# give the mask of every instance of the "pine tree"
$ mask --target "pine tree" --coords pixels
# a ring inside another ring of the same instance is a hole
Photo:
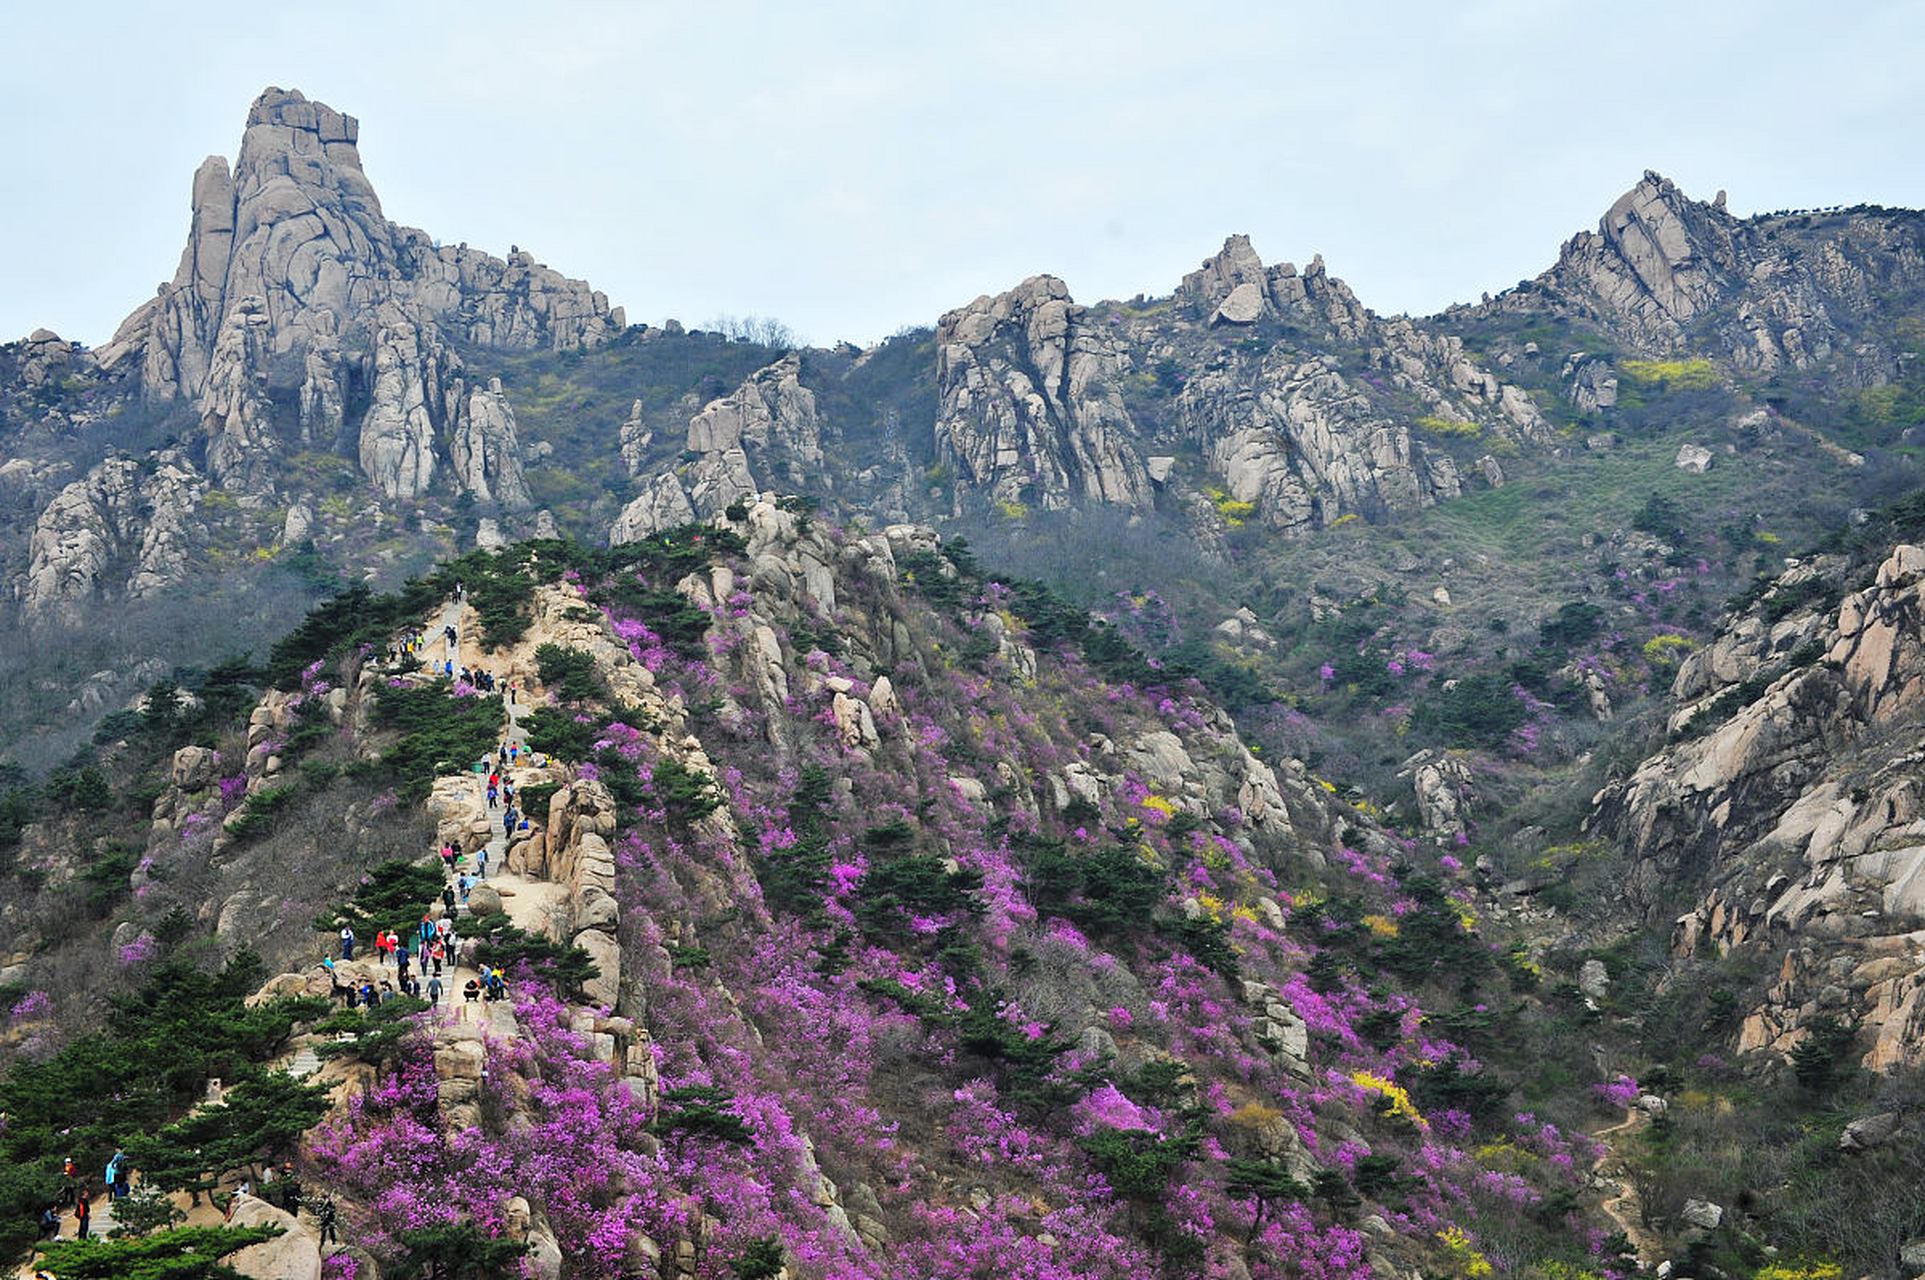
[[[280,1227],[263,1226],[243,1228],[185,1227],[146,1236],[113,1240],[91,1239],[57,1242],[44,1246],[37,1265],[60,1280],[242,1280],[241,1273],[219,1261],[240,1250],[281,1236]]]

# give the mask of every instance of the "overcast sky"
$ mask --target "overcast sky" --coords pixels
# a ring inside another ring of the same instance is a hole
[[[368,4],[320,5],[32,5],[12,9],[1,68],[0,340],[45,326],[96,345],[174,269],[187,230],[190,174],[208,153],[235,154],[249,101],[267,84],[295,87],[360,119],[363,163],[391,219],[503,254],[512,243],[606,291],[634,322],[754,314],[780,317],[812,341],[871,340],[1042,271],[1062,275],[1080,300],[1167,292],[1230,232],[1249,232],[1264,260],[1305,262],[1316,252],[1377,311],[1426,313],[1535,274],[1649,167],[1705,200],[1724,187],[1734,213],[1864,201],[1925,207],[1925,1],[1588,3],[1434,0],[1425,3],[1023,4]]]

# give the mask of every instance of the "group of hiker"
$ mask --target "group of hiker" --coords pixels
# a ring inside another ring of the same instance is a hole
[[[75,1238],[87,1238],[91,1233],[93,1195],[76,1159],[70,1155],[63,1160],[61,1190],[56,1203],[43,1207],[38,1219],[42,1238],[55,1239],[59,1234],[63,1208],[71,1209],[75,1227]],[[123,1150],[117,1149],[105,1166],[102,1179],[106,1193],[111,1200],[119,1200],[131,1192],[132,1165]]]

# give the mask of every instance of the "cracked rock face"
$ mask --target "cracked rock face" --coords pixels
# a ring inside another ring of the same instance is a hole
[[[655,476],[640,495],[626,506],[610,531],[611,542],[631,541],[694,519],[712,517],[738,500],[750,498],[766,487],[797,489],[822,462],[822,428],[814,394],[800,382],[801,358],[792,353],[752,374],[733,393],[710,402],[688,422],[686,450],[694,459]],[[635,461],[646,446],[638,404],[632,417],[634,434],[625,423],[622,436],[625,455],[633,438]]]
[[[1867,208],[1737,219],[1725,209],[1722,194],[1711,204],[1690,199],[1670,180],[1649,171],[1605,213],[1596,232],[1579,233],[1564,245],[1557,264],[1526,289],[1513,290],[1489,306],[1510,312],[1549,309],[1586,321],[1643,354],[1671,354],[1716,350],[1740,368],[1759,373],[1832,364],[1844,384],[1862,388],[1895,378],[1902,353],[1886,339],[1864,329],[1862,319],[1878,310],[1879,300],[1925,286],[1925,253],[1907,212]]]
[[[1139,435],[1119,392],[1125,361],[1111,340],[1088,322],[1086,310],[1072,302],[1062,280],[1039,275],[996,297],[985,297],[941,317],[936,334],[939,410],[935,436],[942,457],[957,468],[959,478],[996,501],[1061,509],[1076,500],[1145,508],[1153,501],[1150,481],[1132,439]]]
[[[127,457],[109,458],[60,491],[37,519],[30,541],[28,566],[15,591],[29,617],[59,616],[74,613],[97,593],[111,592],[133,598],[149,596],[177,581],[186,568],[197,505],[207,489],[206,480],[179,451],[161,453],[151,469]]]
[[[475,387],[463,401],[458,398],[457,421],[452,435],[451,456],[457,483],[482,501],[494,501],[511,511],[526,511],[533,506],[527,489],[513,411],[498,379],[491,379],[487,387]]]
[[[1408,403],[1423,405],[1422,413],[1515,443],[1543,443],[1552,433],[1528,394],[1479,366],[1458,339],[1399,318],[1386,321],[1371,314],[1342,282],[1328,275],[1320,256],[1301,272],[1291,263],[1265,267],[1246,236],[1235,235],[1184,279],[1175,294],[1179,308],[1208,329],[1256,329],[1263,342],[1217,341],[1189,355],[1193,365],[1176,400],[1177,426],[1202,452],[1220,487],[1210,498],[1226,520],[1238,524],[1251,518],[1284,535],[1300,535],[1352,514],[1374,520],[1457,496],[1464,487],[1455,461],[1413,434]],[[1329,344],[1352,345],[1365,351],[1363,372],[1322,352]],[[1193,503],[1200,518],[1211,519],[1209,506]]]
[[[1598,793],[1592,826],[1623,839],[1638,859],[1627,888],[1648,913],[1671,899],[1653,891],[1663,880],[1700,870],[1696,905],[1674,923],[1673,948],[1679,957],[1736,951],[1766,958],[1779,977],[1747,1015],[1738,1040],[1741,1050],[1789,1050],[1814,1018],[1829,1014],[1860,1022],[1871,1038],[1864,1065],[1878,1070],[1917,1062],[1925,1036],[1925,968],[1918,963],[1914,929],[1925,913],[1925,791],[1921,791],[1916,727],[1925,710],[1925,648],[1919,641],[1925,610],[1925,549],[1898,544],[1880,566],[1870,587],[1770,622],[1764,612],[1775,594],[1843,580],[1842,557],[1821,557],[1788,568],[1758,605],[1728,622],[1720,636],[1680,668],[1673,691],[1683,704],[1672,720],[1674,732],[1726,715],[1717,726],[1645,760],[1629,778]],[[1764,684],[1763,694],[1732,712],[1718,704],[1741,685]]]
[[[269,89],[254,103],[235,165],[213,156],[195,173],[189,238],[174,279],[125,321],[99,358],[105,370],[135,370],[147,398],[195,400],[200,409],[211,478],[223,488],[253,495],[272,492],[276,457],[284,447],[334,447],[354,428],[365,474],[388,497],[420,497],[444,465],[469,492],[513,510],[527,505],[520,458],[505,400],[485,391],[463,392],[453,340],[499,347],[568,350],[593,346],[620,330],[624,320],[598,291],[553,272],[519,249],[503,260],[464,246],[439,247],[424,233],[388,222],[359,161],[357,121],[295,91]],[[356,384],[369,392],[369,407],[358,425],[344,421]],[[299,406],[294,423],[274,421],[277,391]]]

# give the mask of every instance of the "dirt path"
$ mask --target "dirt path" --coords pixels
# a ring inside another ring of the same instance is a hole
[[[1600,1172],[1617,1186],[1617,1193],[1608,1196],[1600,1205],[1602,1211],[1633,1244],[1641,1268],[1652,1266],[1663,1256],[1662,1242],[1643,1225],[1641,1204],[1623,1152],[1624,1146],[1649,1126],[1649,1116],[1633,1105],[1622,1122],[1594,1132],[1592,1136],[1606,1146],[1607,1154],[1600,1164]]]

